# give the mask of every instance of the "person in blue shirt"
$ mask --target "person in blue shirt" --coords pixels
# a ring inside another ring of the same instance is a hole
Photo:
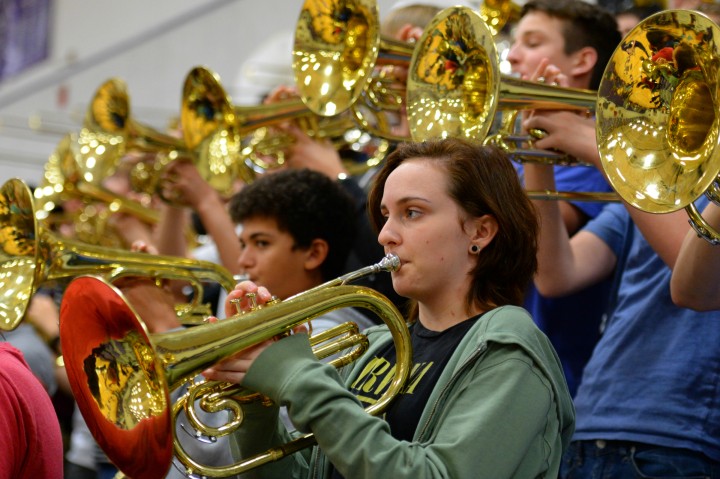
[[[684,239],[691,230],[683,210],[665,214],[650,214],[624,203],[612,204],[570,238],[556,203],[535,201],[542,220],[538,252],[538,271],[535,282],[540,292],[548,296],[563,295],[613,277],[614,287],[611,307],[603,334],[586,366],[580,386],[574,399],[577,421],[573,441],[564,456],[560,477],[564,479],[667,478],[720,477],[720,390],[717,386],[717,373],[720,362],[718,312],[700,312],[676,306],[671,299],[670,281]],[[543,128],[548,134],[537,146],[557,149],[601,166],[594,121],[567,111],[537,113],[523,123],[526,128]],[[543,165],[526,165],[526,184],[534,189],[554,188],[553,170]],[[704,209],[708,199],[702,198],[695,202],[699,209]]]
[[[621,40],[613,14],[602,8],[580,0],[533,0],[524,5],[507,58],[514,73],[528,80],[542,62],[548,62],[558,68],[566,77],[568,87],[596,90],[610,54]],[[538,325],[549,337],[560,357],[569,387],[572,394],[577,390],[584,367],[600,335],[600,328],[610,289],[610,281],[607,280],[559,298],[550,298],[541,294],[532,286],[527,293],[525,305]],[[612,189],[598,170],[590,166],[558,166],[554,166],[557,189],[564,192],[608,192]],[[561,201],[559,206],[568,234],[572,235],[591,219],[598,215],[606,204],[601,202]],[[524,177],[524,166],[517,164],[519,176]]]

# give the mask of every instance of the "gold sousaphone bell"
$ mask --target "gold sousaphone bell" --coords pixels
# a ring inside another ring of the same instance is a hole
[[[170,392],[219,361],[235,353],[271,338],[287,334],[295,327],[332,310],[348,307],[361,307],[371,311],[383,320],[391,332],[397,352],[397,364],[394,377],[385,394],[366,411],[373,414],[381,412],[404,385],[411,368],[411,348],[409,332],[402,316],[388,298],[369,288],[345,284],[365,275],[400,268],[398,257],[388,256],[382,261],[284,300],[212,323],[172,332],[148,334],[145,324],[119,290],[99,278],[84,276],[72,281],[65,292],[60,315],[60,334],[68,377],[79,408],[96,440],[114,464],[126,475],[135,479],[152,479],[164,476],[170,467],[174,451],[188,474],[199,474],[206,477],[224,477],[241,473],[314,444],[311,434],[229,466],[219,467],[204,466],[187,457],[173,436],[175,407],[170,404]],[[237,385],[217,384],[233,391],[213,390],[222,400],[222,404],[236,416],[223,433],[228,434],[242,425],[242,391]],[[341,348],[351,347],[340,337]]]
[[[599,91],[597,109],[597,143],[604,170],[611,185],[626,202],[643,211],[654,213],[670,213],[684,208],[690,217],[690,223],[700,236],[716,244],[720,243],[720,235],[703,219],[694,203],[701,195],[706,194],[711,201],[718,202],[718,176],[720,169],[718,106],[718,68],[720,29],[716,23],[701,13],[688,10],[668,10],[650,16],[634,27],[617,48],[606,67]]]

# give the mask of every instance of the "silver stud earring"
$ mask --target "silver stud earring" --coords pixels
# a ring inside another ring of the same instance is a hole
[[[470,248],[470,253],[473,254],[478,254],[480,251],[480,247],[477,245],[473,244]]]

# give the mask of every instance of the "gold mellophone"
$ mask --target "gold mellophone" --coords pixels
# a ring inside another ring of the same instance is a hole
[[[190,383],[189,390],[174,404],[170,403],[170,392],[187,383],[206,368],[235,353],[271,338],[286,335],[295,327],[329,311],[347,307],[366,308],[380,317],[392,333],[398,360],[395,375],[384,396],[366,411],[372,414],[380,413],[404,385],[411,367],[411,347],[408,329],[402,316],[389,300],[375,290],[347,283],[368,274],[395,270],[400,267],[398,257],[389,256],[376,264],[348,274],[302,293],[219,321],[172,332],[148,334],[143,320],[115,287],[99,277],[82,276],[73,280],[66,290],[61,308],[60,327],[64,361],[71,386],[79,408],[95,438],[113,463],[124,473],[133,478],[164,477],[175,455],[189,473],[212,477],[223,477],[243,472],[314,444],[313,435],[306,435],[297,440],[226,467],[204,466],[186,454],[170,432],[175,430],[175,415],[183,409],[188,417],[194,416],[192,408],[198,399],[213,411],[226,408],[236,416],[220,430],[216,429],[209,435],[227,434],[242,426],[242,404],[248,401],[248,393],[238,386],[214,382]],[[321,340],[324,355],[349,350],[334,361],[337,366],[345,365],[360,356],[367,348],[367,338],[355,329],[340,325],[337,337],[328,332]],[[194,424],[202,431],[202,424]]]

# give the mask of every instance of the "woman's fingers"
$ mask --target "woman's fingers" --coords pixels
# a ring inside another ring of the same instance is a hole
[[[205,379],[228,382],[240,384],[256,358],[269,346],[275,341],[270,339],[247,348],[224,360],[220,361],[202,373]]]

